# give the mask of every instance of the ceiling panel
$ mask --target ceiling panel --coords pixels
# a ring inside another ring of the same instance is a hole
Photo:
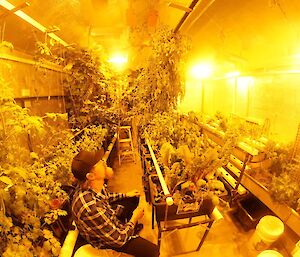
[[[278,65],[300,53],[299,45],[300,35],[300,0],[295,0],[199,0],[197,5],[187,18],[179,31],[193,38],[193,58],[202,58],[222,59],[239,67],[246,68],[261,68]],[[118,48],[133,53],[139,53],[147,48],[150,37],[162,24],[174,29],[184,14],[183,10],[169,6],[170,1],[160,0],[125,0],[121,1],[113,0],[54,0],[50,1],[38,0],[32,0],[29,7],[25,7],[24,11],[43,25],[47,27],[56,26],[61,29],[56,34],[68,43],[75,43],[82,46],[91,46],[100,44],[109,51],[114,51]],[[7,17],[5,21],[6,26],[5,35],[7,41],[15,40],[19,48],[23,44],[26,49],[35,44],[29,41],[40,40],[41,36],[36,36],[36,30],[22,22],[18,21],[16,17]],[[194,1],[191,0],[182,0],[177,4],[187,7]],[[24,1],[10,0],[16,6]]]
[[[300,50],[298,46],[300,42],[300,1],[294,0],[285,1],[255,0],[248,1],[232,0],[217,0],[215,1],[201,1],[207,3],[214,2],[203,12],[205,5],[195,11],[194,17],[188,21],[183,28],[182,32],[190,35],[193,39],[194,51],[196,56],[215,59],[222,58],[235,63],[239,66],[250,69],[259,68],[273,67],[284,64],[286,61]]]

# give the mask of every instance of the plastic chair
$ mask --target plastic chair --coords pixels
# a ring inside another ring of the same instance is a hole
[[[120,253],[110,249],[97,249],[92,246],[93,245],[87,244],[82,246],[75,252],[74,257],[119,257],[132,256],[122,253]]]

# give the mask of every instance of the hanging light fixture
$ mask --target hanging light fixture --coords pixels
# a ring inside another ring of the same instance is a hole
[[[39,30],[44,33],[48,33],[48,34],[47,35],[51,38],[52,38],[64,46],[65,46],[69,45],[63,40],[59,37],[53,33],[49,33],[47,28],[35,20],[25,13],[9,2],[5,0],[1,0],[0,2],[0,6],[4,7],[6,9],[11,12],[12,12],[19,17]]]
[[[196,65],[195,65],[190,69],[190,73],[192,76],[193,77],[197,79],[204,79],[208,78],[212,75],[213,71],[213,66],[209,63],[201,63]]]

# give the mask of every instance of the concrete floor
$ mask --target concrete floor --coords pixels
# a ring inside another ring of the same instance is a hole
[[[198,226],[162,233],[162,241],[160,251],[162,257],[168,257],[172,256],[183,257],[192,257],[196,256],[213,257],[255,257],[260,253],[253,249],[249,241],[255,230],[245,232],[239,223],[235,221],[233,217],[225,207],[221,209],[224,218],[214,223],[204,243],[198,252],[195,250],[204,231],[203,226]],[[115,176],[108,184],[111,191],[120,192],[126,192],[137,188],[141,193],[141,202],[145,209],[145,217],[140,221],[144,224],[144,228],[140,234],[141,236],[157,244],[157,224],[153,230],[151,227],[151,206],[145,200],[142,184],[142,169],[139,159],[135,164],[132,162],[124,162],[120,167],[117,162],[114,165]],[[288,257],[289,255],[279,242],[271,248],[279,251],[284,257]],[[184,219],[179,222],[187,222]]]

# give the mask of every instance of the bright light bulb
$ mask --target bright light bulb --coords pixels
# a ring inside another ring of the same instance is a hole
[[[249,76],[247,77],[241,77],[237,78],[237,86],[240,92],[247,92],[250,85],[251,87],[254,83],[254,78]]]
[[[199,64],[192,67],[191,70],[191,75],[196,78],[198,79],[202,79],[210,77],[212,75],[213,71],[212,65],[207,63],[202,63],[204,64]]]
[[[113,54],[115,55],[112,55],[110,59],[107,61],[109,62],[117,68],[123,68],[128,61],[128,58],[126,56],[118,54]]]

